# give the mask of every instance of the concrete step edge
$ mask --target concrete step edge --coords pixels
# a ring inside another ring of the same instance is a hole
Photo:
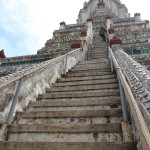
[[[120,104],[120,100],[118,99],[114,100],[116,99],[113,100],[111,99],[109,100],[102,100],[104,101],[96,100],[88,100],[72,101],[64,101],[66,102],[62,101],[42,101],[30,102],[29,108],[30,107],[75,107],[84,106],[82,107],[87,106],[107,106],[105,105],[109,106],[118,105]]]
[[[54,143],[48,142],[0,142],[0,150],[36,150],[34,149],[39,150],[111,150],[137,150],[136,148],[136,144],[133,142],[107,142],[89,143],[80,143],[82,142],[78,143],[74,142],[69,143],[65,142],[64,143],[52,142]]]
[[[23,118],[30,118],[34,119],[39,118],[76,118],[83,117],[87,118],[92,117],[111,117],[109,116],[114,117],[112,116],[120,117],[122,112],[121,109],[115,108],[110,109],[112,110],[89,110],[67,111],[32,111],[22,112],[18,112],[16,117],[18,118],[16,119]]]
[[[121,132],[121,123],[105,123],[103,124],[82,125],[50,125],[51,124],[47,125],[37,124],[29,125],[25,124],[17,125],[11,125],[7,127],[8,129],[8,133],[83,133],[100,132]]]

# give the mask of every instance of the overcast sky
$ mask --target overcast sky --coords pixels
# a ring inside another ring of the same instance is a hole
[[[44,46],[45,42],[52,37],[53,31],[59,28],[59,23],[64,21],[68,24],[76,23],[77,16],[79,11],[83,6],[84,0],[46,0],[0,0],[0,50],[5,49],[6,57],[18,56],[23,55],[36,54],[37,50]],[[150,20],[149,6],[150,2],[149,0],[135,1],[137,0],[122,0],[122,3],[126,4],[127,8],[128,8],[132,15],[137,12],[141,13],[142,19],[146,19]]]

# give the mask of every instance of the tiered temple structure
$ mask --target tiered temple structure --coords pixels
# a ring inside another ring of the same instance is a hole
[[[93,28],[94,32],[98,32],[100,26],[105,25],[109,31],[110,25],[115,31],[115,35],[122,39],[122,47],[129,55],[133,55],[132,57],[143,64],[148,66],[150,47],[150,41],[149,43],[150,35],[150,26],[148,20],[141,20],[140,13],[135,13],[134,17],[130,17],[128,10],[124,4],[122,4],[120,0],[112,0],[114,1],[106,0],[91,0],[83,4],[83,8],[79,12],[77,22],[76,24],[71,24],[67,25],[64,21],[60,23],[59,29],[54,31],[52,39],[47,40],[44,47],[43,47],[37,51],[37,55],[15,57],[11,58],[5,58],[4,50],[1,51],[0,56],[1,60],[0,71],[0,76],[6,75],[27,67],[31,67],[33,64],[37,64],[39,63],[66,53],[71,50],[71,44],[75,43],[79,45],[80,39],[80,33],[83,28],[87,28],[92,19],[93,24]]]
[[[135,13],[134,17],[130,17],[128,10],[124,4],[119,0],[90,0],[83,4],[83,8],[79,12],[76,24],[68,24],[64,21],[60,23],[60,27],[53,32],[53,37],[47,40],[44,46],[38,50],[36,55],[31,55],[6,58],[4,50],[0,51],[0,120],[1,127],[0,134],[0,149],[5,150],[15,149],[20,150],[34,149],[41,150],[56,149],[81,150],[102,150],[106,149],[117,150],[137,150],[150,150],[150,144],[150,71],[150,33],[150,26],[148,20],[142,20],[139,13]],[[99,30],[101,26],[107,29],[107,42],[103,43],[99,35]]]

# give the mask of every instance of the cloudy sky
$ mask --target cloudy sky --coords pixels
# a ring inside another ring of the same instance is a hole
[[[36,54],[37,50],[44,46],[45,42],[52,37],[52,32],[59,28],[59,23],[64,21],[68,24],[75,23],[78,15],[79,10],[81,9],[85,0],[56,0],[0,0],[0,49],[5,49],[6,57],[18,56],[23,55]],[[148,8],[150,3],[149,0],[136,1],[134,0],[122,0],[122,3],[126,4],[127,7],[132,16],[136,12],[140,12],[142,15],[142,19],[146,19],[150,20],[149,10]]]

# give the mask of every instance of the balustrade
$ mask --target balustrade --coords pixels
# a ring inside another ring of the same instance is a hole
[[[13,117],[17,111],[23,111],[27,106],[30,101],[35,101],[38,96],[38,94],[41,94],[45,92],[45,89],[50,87],[61,75],[62,74],[67,74],[65,73],[78,62],[84,60],[84,50],[83,52],[80,48],[72,51],[64,55],[55,58],[33,66],[26,69],[23,69],[18,72],[5,76],[0,78],[0,124],[8,123],[11,124],[13,120]],[[10,114],[9,112],[10,109]]]
[[[123,99],[122,108],[122,109],[126,107],[127,107],[127,111],[129,111],[130,117],[130,121],[132,128],[133,133],[136,140],[138,144],[138,149],[141,150],[150,149],[150,73],[146,68],[142,66],[127,54],[117,45],[112,45],[112,51],[109,47],[109,57],[111,60],[111,64],[112,69],[114,67],[116,71],[118,77],[119,83],[119,87],[121,83],[121,85],[123,90],[125,94],[125,99]],[[125,115],[126,111],[123,111],[123,115],[125,119]]]

